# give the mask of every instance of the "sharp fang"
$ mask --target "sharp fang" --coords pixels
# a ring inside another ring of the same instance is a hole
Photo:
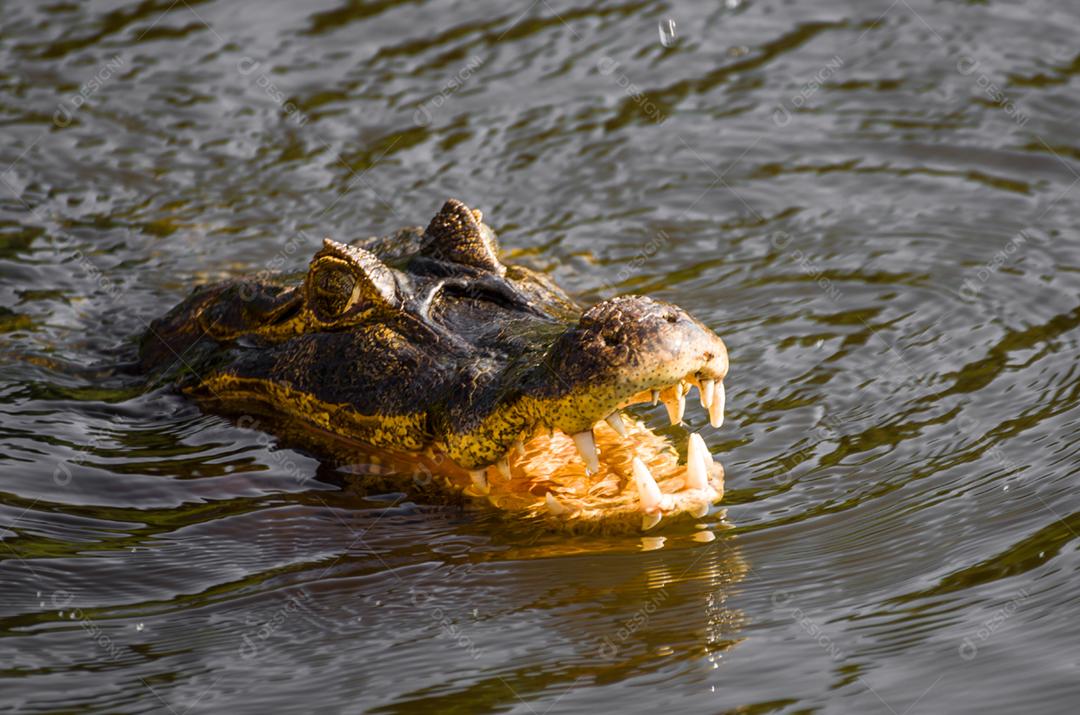
[[[481,493],[485,494],[489,493],[489,489],[486,470],[470,470],[470,477],[473,484]]]
[[[642,530],[647,531],[659,524],[662,518],[662,514],[658,512],[654,514],[645,514],[642,518]]]
[[[639,458],[635,457],[632,462],[632,468],[641,503],[641,509],[646,515],[659,513],[663,499],[663,496],[657,483],[646,466]]]
[[[627,438],[627,433],[625,425],[619,412],[616,411],[605,418],[606,423],[623,438]]]
[[[500,459],[496,464],[497,469],[504,479],[509,480],[511,479],[511,474],[509,465],[508,458],[504,457],[505,458]]]
[[[551,492],[548,492],[545,497],[546,507],[551,514],[555,516],[561,516],[567,514],[570,510],[562,504],[553,496]]]
[[[660,391],[655,389],[651,391],[651,395],[652,405],[654,406],[658,404],[660,397]]]
[[[722,381],[717,381],[714,387],[712,401],[709,407],[709,411],[710,423],[712,427],[717,428],[721,427],[723,423],[726,398],[725,388]]]
[[[685,395],[683,394],[680,386],[677,385],[672,388],[665,389],[663,400],[668,413],[671,424],[675,425],[681,423],[685,412]]]
[[[514,442],[514,448],[517,452],[519,456],[525,456],[525,448],[522,440],[519,439]]]
[[[703,379],[700,383],[699,394],[702,407],[708,409],[712,402],[715,381],[711,379]]]
[[[592,429],[573,434],[573,439],[576,445],[578,451],[583,459],[590,474],[593,474],[599,471],[599,458]]]
[[[712,459],[703,439],[698,433],[692,433],[689,438],[687,457],[687,469],[686,484],[691,489],[708,489],[708,466]]]

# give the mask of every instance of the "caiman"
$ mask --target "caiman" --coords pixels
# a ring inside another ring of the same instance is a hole
[[[405,228],[389,236],[341,243],[327,237],[303,274],[239,278],[201,287],[167,314],[153,322],[140,343],[141,369],[166,377],[210,412],[271,416],[377,454],[406,476],[414,466],[428,470],[447,494],[463,494],[509,514],[559,529],[608,531],[656,527],[663,517],[703,516],[724,494],[724,473],[698,434],[690,434],[683,460],[668,440],[621,410],[633,405],[664,403],[672,425],[682,422],[688,393],[695,387],[713,428],[722,426],[729,359],[721,337],[677,306],[642,296],[618,296],[583,310],[544,274],[501,261],[496,235],[478,212],[451,198],[426,227]]]

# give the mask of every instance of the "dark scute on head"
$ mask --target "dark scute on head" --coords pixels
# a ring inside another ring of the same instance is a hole
[[[649,358],[658,347],[682,335],[689,335],[696,331],[689,317],[678,308],[645,296],[627,295],[601,302],[585,312],[578,323],[568,329],[555,340],[545,360],[564,386],[582,384],[636,365]]]
[[[449,199],[426,228],[426,240],[420,251],[420,255],[439,260],[466,265],[503,274],[505,268],[498,259],[499,250],[493,232],[482,224],[476,213],[456,199]]]

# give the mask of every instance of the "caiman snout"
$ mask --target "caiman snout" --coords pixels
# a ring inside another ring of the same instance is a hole
[[[639,402],[663,400],[674,423],[682,420],[687,392],[694,384],[703,390],[702,403],[719,405],[710,411],[710,420],[716,427],[722,422],[724,395],[722,382],[728,371],[728,355],[724,343],[715,333],[677,306],[642,296],[622,296],[602,302],[586,311],[578,323],[557,339],[549,354],[547,363],[556,382],[552,387],[559,415],[552,425],[571,434],[585,429],[617,409]]]

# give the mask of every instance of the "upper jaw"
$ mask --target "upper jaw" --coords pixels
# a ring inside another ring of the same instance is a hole
[[[637,296],[628,296],[601,303],[586,313],[575,327],[561,335],[543,363],[549,374],[550,388],[545,397],[549,425],[571,434],[586,430],[615,411],[631,404],[661,400],[668,404],[673,423],[682,421],[686,395],[692,386],[698,387],[702,405],[708,409],[716,402],[709,419],[717,428],[722,421],[723,403],[723,381],[729,366],[726,346],[716,334],[677,306]]]
[[[665,401],[672,423],[682,422],[687,395],[694,386],[714,428],[722,424],[725,399],[723,380],[728,370],[727,350],[719,336],[675,306],[646,298],[632,296],[605,301],[586,312],[578,323],[559,336],[537,366],[521,380],[510,380],[509,373],[489,378],[515,384],[491,405],[487,415],[460,432],[451,427],[435,445],[467,470],[488,467],[506,459],[516,444],[530,439],[537,430],[558,430],[572,437],[579,448],[585,466],[595,473],[597,466],[593,428],[605,420],[617,429],[620,409],[635,403]]]

